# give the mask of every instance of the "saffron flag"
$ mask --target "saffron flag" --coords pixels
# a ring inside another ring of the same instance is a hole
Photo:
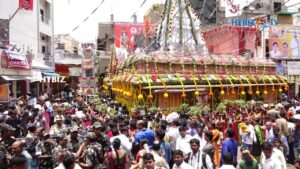
[[[33,8],[33,0],[19,0],[19,7],[22,11],[22,9],[25,10],[31,10],[32,12]]]
[[[146,35],[149,36],[151,35],[150,29],[150,25],[149,16],[145,15],[147,16],[144,16],[145,28]]]

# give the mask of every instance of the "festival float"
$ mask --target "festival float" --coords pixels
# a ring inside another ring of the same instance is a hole
[[[183,103],[190,105],[195,105],[198,103],[214,108],[225,100],[260,100],[264,101],[275,102],[280,93],[288,89],[288,85],[285,77],[277,76],[275,71],[276,65],[270,60],[265,60],[261,58],[248,58],[240,55],[214,54],[208,52],[205,42],[203,39],[204,31],[200,26],[200,22],[199,18],[189,3],[182,0],[176,1],[166,0],[160,23],[156,29],[155,33],[156,40],[155,45],[159,48],[156,51],[150,50],[144,52],[134,53],[122,60],[114,49],[112,53],[112,59],[110,67],[110,75],[106,78],[103,86],[106,91],[114,93],[116,101],[130,108],[142,105],[152,107],[158,107],[168,110],[179,106]]]

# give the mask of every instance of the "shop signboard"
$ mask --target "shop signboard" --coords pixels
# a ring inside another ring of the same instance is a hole
[[[2,52],[1,59],[1,66],[5,68],[15,68],[30,69],[30,66],[27,59],[25,55],[15,51],[13,51],[6,50]]]
[[[300,61],[295,61],[293,62],[287,62],[287,69],[288,75],[300,75],[300,68],[299,64],[300,66]]]
[[[9,101],[9,85],[7,84],[3,85],[0,85],[0,103],[8,103]]]
[[[271,58],[281,60],[299,60],[300,58],[300,27],[289,26],[285,25],[280,25],[276,26],[271,26],[270,33],[270,45],[269,50],[270,48],[270,54]]]
[[[232,19],[231,21],[231,25],[234,26],[252,27],[255,27],[260,29],[258,30],[262,30],[269,27],[270,26],[277,26],[279,22],[276,15],[269,15],[265,17],[262,17],[254,19]]]

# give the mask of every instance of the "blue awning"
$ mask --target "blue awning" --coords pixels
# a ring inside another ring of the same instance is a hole
[[[48,76],[52,77],[56,76],[60,76],[60,75],[54,72],[42,72],[43,76]]]

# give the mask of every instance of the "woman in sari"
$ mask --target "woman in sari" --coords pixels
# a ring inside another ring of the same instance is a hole
[[[130,162],[130,161],[127,154],[124,150],[120,148],[121,146],[121,142],[119,138],[115,138],[117,139],[114,139],[112,145],[114,150],[108,153],[108,159],[107,157],[108,163],[107,161],[108,167],[110,169],[125,169],[127,164]]]

